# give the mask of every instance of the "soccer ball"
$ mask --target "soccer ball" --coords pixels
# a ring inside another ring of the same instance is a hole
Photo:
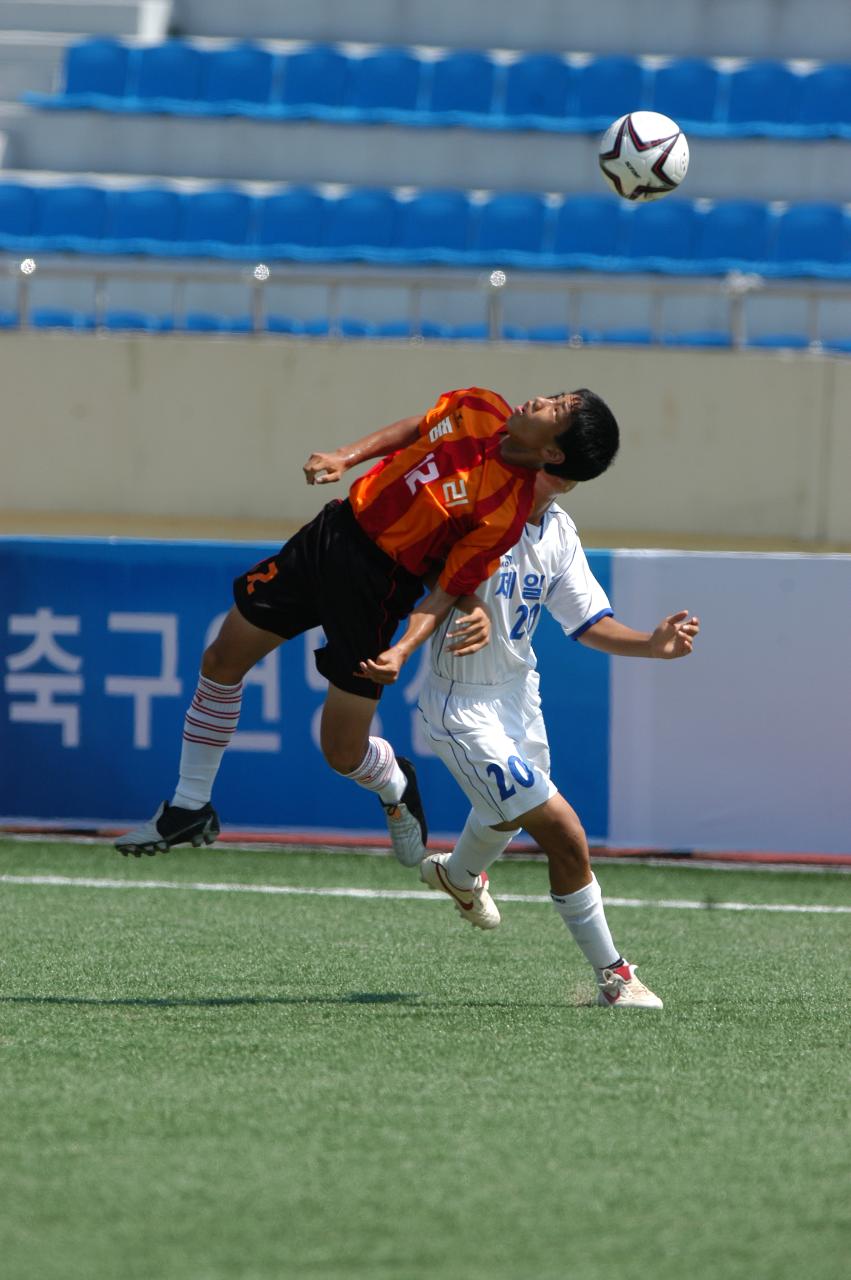
[[[618,195],[631,201],[649,201],[659,199],[677,187],[686,175],[689,161],[689,150],[686,138],[674,121],[658,112],[636,111],[621,117],[607,129],[600,142],[599,163],[605,180]]]

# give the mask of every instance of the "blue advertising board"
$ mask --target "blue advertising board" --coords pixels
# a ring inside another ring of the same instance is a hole
[[[0,710],[0,818],[120,826],[148,817],[174,790],[185,710],[194,692],[200,657],[231,603],[231,580],[273,550],[268,544],[0,537],[0,666],[3,676]],[[330,771],[318,748],[318,722],[326,685],[313,664],[313,652],[323,641],[319,630],[282,645],[247,675],[241,722],[223,763],[213,798],[226,828],[366,835],[384,830],[376,798]],[[579,812],[592,839],[604,840],[608,830],[609,660],[570,641],[548,617],[536,635],[545,713],[549,724],[554,779]],[[423,741],[416,704],[428,657],[425,651],[415,656],[379,704],[376,728],[416,762],[432,831],[450,836],[462,828],[468,807],[465,797]],[[610,591],[610,554],[592,551],[588,558],[602,587]]]

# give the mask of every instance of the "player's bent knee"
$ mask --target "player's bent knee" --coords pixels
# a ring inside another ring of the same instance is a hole
[[[564,840],[544,850],[552,869],[557,868],[570,875],[574,875],[590,871],[590,858],[586,840],[576,842]]]
[[[320,722],[320,748],[326,761],[332,769],[341,774],[350,774],[360,767],[369,745],[370,728],[376,705],[373,700],[341,690],[333,684],[329,686]]]
[[[243,618],[234,606],[226,616],[217,635],[204,652],[201,665],[201,674],[211,680],[224,685],[238,684],[253,667],[283,642],[279,635],[256,627]]]
[[[362,764],[368,745],[368,729],[365,733],[358,727],[353,730],[347,726],[343,727],[336,723],[333,717],[325,714],[320,725],[320,747],[326,763],[335,771],[344,775],[354,772]]]
[[[253,664],[246,665],[227,653],[226,649],[215,641],[204,651],[201,666],[201,674],[207,678],[219,684],[226,685],[238,684]]]
[[[348,775],[354,772],[362,763],[364,752],[353,751],[339,745],[332,744],[328,746],[322,745],[322,753],[327,764],[335,771],[343,775]]]

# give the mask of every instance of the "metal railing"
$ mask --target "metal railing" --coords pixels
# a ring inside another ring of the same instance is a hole
[[[847,340],[851,338],[851,285],[812,280],[770,280],[757,275],[732,273],[723,278],[569,273],[537,273],[501,270],[399,269],[333,265],[325,267],[257,263],[249,266],[202,262],[80,257],[22,257],[8,254],[0,258],[0,279],[14,282],[16,311],[6,316],[5,327],[33,328],[33,293],[36,282],[91,282],[94,302],[89,314],[94,330],[112,329],[108,292],[116,284],[167,284],[171,301],[165,316],[174,332],[186,327],[186,290],[192,285],[225,286],[245,300],[243,315],[249,317],[248,333],[268,334],[270,292],[312,286],[324,289],[328,338],[343,334],[342,290],[401,290],[405,296],[404,315],[412,339],[422,336],[428,294],[447,294],[474,300],[488,340],[499,341],[511,330],[506,317],[512,298],[522,292],[559,304],[567,343],[578,345],[587,339],[582,312],[588,298],[638,296],[647,301],[651,340],[660,343],[670,336],[663,317],[666,301],[681,299],[713,299],[722,303],[726,321],[724,328],[731,348],[744,348],[749,342],[747,302],[758,295],[769,302],[804,301],[807,318],[803,334],[811,350],[820,351],[825,341],[820,310],[827,300],[848,307]],[[121,310],[135,310],[122,303]]]

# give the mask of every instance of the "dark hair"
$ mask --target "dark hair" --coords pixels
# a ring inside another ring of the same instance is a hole
[[[574,399],[567,428],[554,441],[565,455],[563,463],[545,464],[544,469],[549,474],[576,481],[590,480],[603,473],[611,465],[619,446],[619,427],[608,405],[597,395],[584,387],[569,393]]]

